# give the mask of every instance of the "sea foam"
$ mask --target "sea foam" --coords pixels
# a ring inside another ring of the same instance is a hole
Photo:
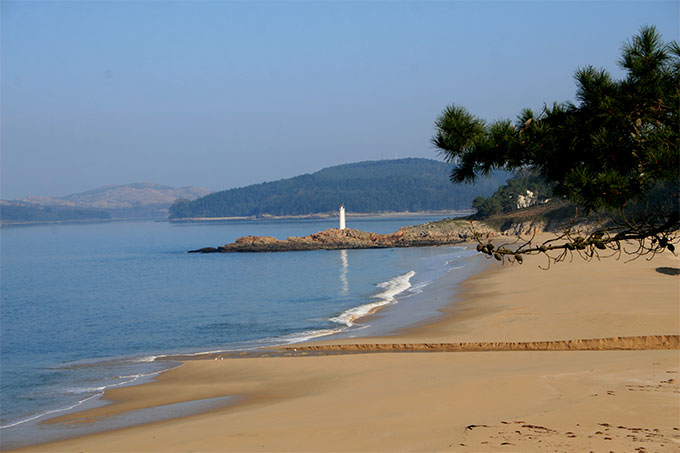
[[[408,290],[412,286],[410,280],[416,273],[413,271],[409,271],[390,280],[376,285],[384,290],[371,297],[378,300],[377,301],[348,309],[339,315],[330,319],[330,321],[350,327],[352,327],[357,319],[372,313],[379,308],[396,302],[396,297],[400,294]]]

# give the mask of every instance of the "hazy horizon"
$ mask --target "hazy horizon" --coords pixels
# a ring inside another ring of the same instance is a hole
[[[446,105],[454,102],[485,119],[514,118],[522,108],[575,99],[573,72],[588,63],[622,76],[616,63],[622,44],[646,24],[656,25],[666,41],[679,38],[679,2],[120,2],[1,2],[1,24],[1,199],[13,199],[28,196],[61,196],[102,186],[144,182],[173,186],[199,186],[213,191],[290,177],[345,163],[399,157],[438,158],[430,142],[435,118]]]
[[[196,188],[205,188],[198,186],[191,185],[179,186],[171,186],[151,181],[130,181],[130,182],[119,184],[105,184],[91,187],[78,192],[73,192],[65,194],[49,195],[38,195],[30,194],[22,198],[30,198],[31,196],[42,197],[51,197],[58,198],[96,190],[123,186],[148,184],[151,185],[160,186],[177,189],[193,187]],[[414,159],[414,157],[400,157],[398,156],[391,159],[390,158],[378,159],[371,159],[362,161],[348,162],[344,164],[331,165],[304,173],[295,174],[291,177],[301,176],[305,174],[313,174],[319,171],[333,167],[348,164],[354,164],[364,162],[374,162],[409,159]],[[230,189],[246,187],[252,185],[256,185],[261,183],[274,182],[285,179],[290,179],[290,177],[287,177],[283,178],[278,178],[259,181],[242,186],[238,186],[214,190],[214,192]],[[429,159],[437,161],[437,159],[431,158]],[[420,157],[415,157],[415,159],[420,159]],[[423,157],[423,159],[428,159],[427,157]]]

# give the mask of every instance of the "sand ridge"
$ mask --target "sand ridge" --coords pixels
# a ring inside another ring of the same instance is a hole
[[[562,351],[585,350],[675,350],[680,349],[680,335],[650,335],[646,336],[617,337],[609,338],[542,341],[524,342],[481,342],[459,343],[368,343],[336,344],[287,347],[283,350],[307,351],[406,352],[458,352],[481,351]]]

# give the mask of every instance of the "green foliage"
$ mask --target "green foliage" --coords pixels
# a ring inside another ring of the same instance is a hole
[[[519,196],[526,196],[528,191],[532,192],[535,198],[531,204],[540,204],[545,202],[553,196],[551,187],[542,176],[525,172],[521,172],[507,180],[495,193],[488,198],[478,197],[473,200],[473,206],[477,211],[477,216],[481,217],[513,211],[517,209],[518,200]]]
[[[170,207],[170,218],[225,217],[272,215],[276,216],[303,215],[336,211],[340,203],[344,203],[349,211],[363,213],[469,209],[474,197],[480,194],[489,196],[509,175],[504,172],[497,173],[490,179],[479,183],[455,187],[448,181],[449,165],[434,160],[410,158],[406,159],[361,162],[327,168],[312,174],[213,193],[193,201],[179,200]]]
[[[543,176],[557,195],[563,196],[591,211],[601,208],[615,210],[648,198],[650,190],[659,182],[669,182],[674,185],[676,195],[680,176],[680,47],[677,42],[664,43],[655,27],[646,26],[624,46],[619,63],[626,72],[625,79],[615,80],[604,70],[589,66],[576,71],[577,104],[567,103],[545,106],[538,114],[525,109],[514,124],[507,120],[488,123],[467,112],[464,108],[453,105],[446,108],[435,122],[436,134],[432,140],[448,161],[457,164],[450,176],[453,182],[470,182],[494,169],[511,170],[529,168]],[[494,205],[488,209],[503,209]]]

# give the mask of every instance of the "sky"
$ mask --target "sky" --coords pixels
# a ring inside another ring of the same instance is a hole
[[[667,41],[680,38],[680,2],[644,1],[416,2],[320,1],[314,2],[146,1],[0,1],[0,199],[15,199],[30,195],[60,196],[104,185],[149,182],[174,186],[192,185],[219,190],[290,177],[349,162],[404,157],[440,158],[430,141],[435,120],[445,106],[454,103],[485,119],[514,118],[523,108],[574,100],[574,70],[589,64],[605,68],[618,78],[624,75],[616,64],[622,44],[646,24],[656,25]]]

